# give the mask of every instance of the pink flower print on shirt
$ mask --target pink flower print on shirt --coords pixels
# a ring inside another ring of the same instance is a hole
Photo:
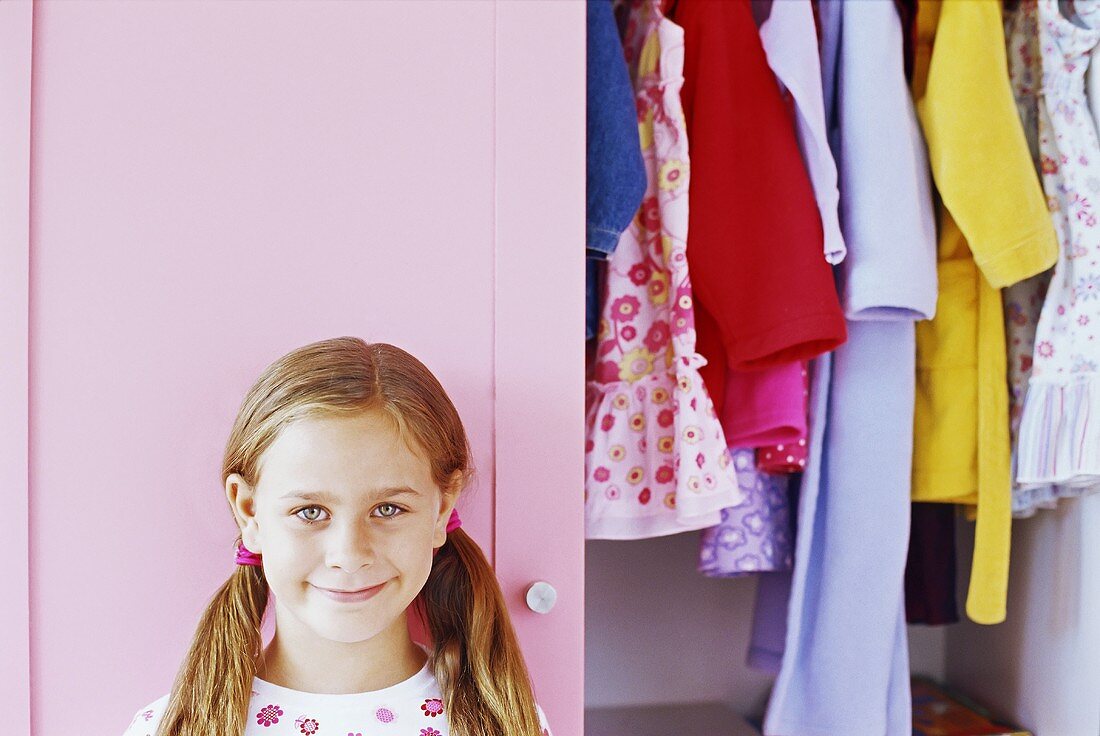
[[[277,705],[272,704],[262,707],[256,715],[257,721],[260,725],[267,727],[279,722],[279,716],[282,716],[284,713],[283,709]]]
[[[420,707],[426,716],[433,717],[437,717],[443,713],[443,701],[438,698],[428,698]]]
[[[380,707],[375,712],[375,716],[378,721],[384,723],[390,723],[397,719],[393,711],[385,707]]]
[[[625,295],[615,300],[612,305],[612,317],[615,321],[622,322],[627,322],[633,320],[637,315],[641,305],[639,300],[635,297],[631,295]]]
[[[610,361],[600,361],[597,365],[595,371],[595,376],[597,380],[607,383],[618,381],[619,367],[617,363]]]
[[[629,277],[634,284],[638,285],[642,285],[647,283],[650,277],[652,270],[649,265],[643,262],[638,262],[629,271]]]
[[[664,321],[657,321],[649,329],[644,340],[644,344],[651,352],[656,353],[660,352],[662,348],[669,343],[671,336],[668,323]]]
[[[146,721],[150,720],[153,716],[154,711],[150,709],[145,711],[140,714]]]
[[[442,736],[441,732],[433,728],[429,727],[420,730],[420,736]]]
[[[309,735],[316,734],[319,730],[319,722],[315,719],[304,716],[300,716],[295,722],[296,725],[301,733]]]

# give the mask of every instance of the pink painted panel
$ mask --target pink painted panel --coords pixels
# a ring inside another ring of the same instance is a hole
[[[5,728],[17,734],[30,732],[29,588],[29,545],[28,408],[29,357],[28,312],[30,154],[32,51],[32,4],[28,2],[0,2],[0,357],[0,497],[7,516],[4,532],[0,537],[0,577],[4,582],[4,595],[0,597],[0,623],[4,651],[0,666],[0,710],[4,715]]]
[[[580,509],[573,486],[553,479],[580,478],[582,273],[578,253],[583,196],[583,4],[461,2],[281,3],[105,2],[36,4],[31,222],[30,551],[34,735],[68,735],[77,721],[89,733],[120,733],[137,708],[167,692],[205,601],[233,569],[229,548],[235,531],[219,481],[220,454],[245,389],[265,365],[285,351],[318,338],[349,334],[398,343],[426,360],[452,394],[469,428],[481,479],[462,508],[465,525],[492,555],[494,530],[529,527],[533,519],[517,515],[513,500],[533,500],[544,513],[540,544],[559,521],[562,557],[519,554],[513,541],[497,558],[508,591],[519,581],[542,576],[558,585],[564,599],[551,618],[530,621],[510,594],[541,697],[557,734],[580,733]],[[494,269],[502,302],[511,308],[538,266],[538,309],[557,320],[533,355],[494,301]],[[514,401],[523,370],[545,388],[550,433],[573,436],[521,453],[534,430],[530,410]],[[535,56],[516,61],[530,42],[573,60],[549,87]],[[507,376],[503,409],[494,405],[494,370]],[[559,114],[560,128],[521,109],[533,97],[544,115]],[[551,487],[565,495],[552,507],[539,499]],[[494,53],[513,66],[494,77]],[[494,471],[504,503],[493,511]],[[562,251],[537,258],[516,248]],[[494,340],[494,314],[508,330]],[[494,119],[508,137],[494,139]]]
[[[584,533],[583,529],[584,315],[584,275],[580,244],[584,241],[585,111],[585,4],[580,1],[497,4],[497,295],[496,312],[497,550],[496,567],[532,668],[536,690],[555,735],[583,734]],[[535,614],[523,606],[523,593],[536,580],[548,581],[557,590],[558,602],[548,614]]]

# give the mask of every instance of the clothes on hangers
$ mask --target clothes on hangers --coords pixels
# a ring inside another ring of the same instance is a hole
[[[1085,76],[1093,51],[1100,45],[1100,9],[1094,3],[1074,6],[1083,28],[1062,16],[1056,0],[1039,0],[1037,11],[1042,80],[1039,102],[1039,144],[1042,178],[1062,246],[1050,281],[1036,327],[1034,355],[1019,430],[1016,479],[1022,488],[1053,485],[1083,489],[1100,483],[1100,383],[1100,271],[1095,263],[1100,254],[1100,221],[1093,200],[1100,196],[1100,141],[1086,97]]]
[[[804,470],[808,454],[807,430],[803,430],[794,440],[758,447],[756,454],[757,469],[767,473],[799,473]],[[807,416],[809,391],[808,362],[800,362],[798,366],[801,387],[800,418]]]
[[[805,410],[801,362],[836,346],[845,339],[843,321],[825,252],[822,216],[798,143],[794,123],[768,61],[748,1],[677,0],[671,16],[685,28],[685,82],[682,95],[689,138],[696,161],[691,199],[689,259],[697,279],[699,349],[709,362],[701,373],[724,417],[727,440],[734,447],[792,443],[805,439]],[[780,523],[760,538],[782,535],[785,514],[758,507],[730,511],[720,528],[703,536],[700,565],[715,574],[738,573],[734,555],[717,556],[718,566],[712,565],[713,540],[735,535],[745,519]],[[750,503],[761,503],[766,497],[782,504],[785,494],[752,495]],[[830,238],[830,257],[840,257],[841,237]],[[786,556],[773,557],[781,566]]]
[[[727,370],[750,371],[793,363],[832,349],[846,338],[843,320],[828,264],[824,261],[821,219],[797,144],[792,123],[766,59],[748,1],[677,0],[670,16],[685,32],[685,80],[682,93],[687,130],[693,154],[689,249],[697,306],[698,349],[707,359],[702,375],[718,408],[724,405]]]
[[[1015,480],[1018,467],[1019,428],[1034,355],[1036,327],[1053,273],[1051,269],[1009,287],[1004,292],[1009,384],[1010,388],[1010,433],[1012,452],[1012,476]],[[1041,124],[1039,110],[1042,79],[1042,62],[1038,23],[1038,8],[1036,0],[1021,0],[1010,9],[1006,8],[1005,27],[1010,76],[1022,125],[1036,172],[1040,170],[1039,132]],[[1012,496],[1012,511],[1015,518],[1027,518],[1042,508],[1053,508],[1059,499],[1080,495],[1088,491],[1089,487],[1054,483],[1021,485],[1014,481]],[[1051,193],[1047,191],[1048,203],[1052,202]]]
[[[689,180],[692,176],[680,97],[684,60],[684,31],[661,13],[661,0],[629,0],[630,17],[624,38],[625,56],[632,67],[639,121],[639,135],[648,178],[643,204],[610,259],[593,378],[588,384],[586,424],[586,534],[588,538],[627,539],[659,536],[714,526],[721,520],[721,509],[739,505],[746,497],[739,487],[720,423],[698,369],[706,362],[695,350],[694,306],[685,245],[689,214]]]
[[[905,601],[906,619],[908,623],[940,626],[957,622],[955,519],[957,509],[954,505],[930,503],[912,503],[909,544],[905,575]]]
[[[587,0],[586,21],[586,340],[595,338],[599,316],[599,298],[606,258],[614,251],[621,235],[638,209],[646,189],[646,174],[639,143],[633,92],[610,0]]]
[[[846,343],[815,363],[824,375],[814,380],[811,452],[800,491],[795,560],[782,654],[780,670],[769,703],[764,733],[785,736],[809,734],[907,734],[912,730],[903,581],[908,548],[915,372],[915,321],[932,317],[936,296],[934,211],[923,143],[905,78],[902,27],[893,3],[846,3],[824,0],[818,5],[821,28],[823,84],[832,142],[840,170],[841,218],[849,254],[839,268],[842,303],[849,305]],[[777,584],[768,576],[760,581],[766,600],[782,600],[767,591]],[[755,656],[765,654],[757,638]]]
[[[740,486],[747,496],[747,500],[737,507],[722,509],[720,524],[702,531],[698,571],[708,577],[739,577],[749,574],[780,570],[789,570],[792,562],[793,537],[789,515],[789,475],[762,472],[755,466],[755,451],[750,448],[731,448],[731,453]]]
[[[1047,269],[1057,255],[1057,246],[1042,192],[1031,165],[1008,79],[999,1],[921,0],[918,7],[918,40],[912,87],[939,198],[939,297],[935,320],[917,324],[917,388],[913,468],[913,500],[976,505],[976,539],[966,611],[978,623],[997,623],[1004,619],[1010,544],[1011,498],[1005,340],[1000,289]]]
[[[774,3],[769,0],[766,16],[759,20],[759,33],[768,63],[785,95],[789,96],[800,150],[811,182],[823,229],[825,260],[833,265],[843,260],[847,251],[839,220],[839,199],[837,167],[828,138],[821,81],[822,75],[819,48],[819,31],[810,1]],[[757,444],[757,467],[764,472],[802,472],[807,456],[806,432],[803,424],[796,436],[780,438],[764,446]],[[765,397],[797,402],[799,419],[804,423],[809,386],[806,360],[780,367],[786,377],[783,392],[762,392]],[[796,369],[799,377],[796,382],[792,377]],[[730,413],[737,413],[735,404]]]
[[[785,443],[794,444],[806,436],[806,413],[801,362],[792,362],[757,371],[729,371],[726,376],[723,407],[720,416],[727,441],[731,447],[758,447]]]
[[[825,260],[832,265],[843,261],[847,250],[838,215],[839,197],[837,168],[826,130],[825,109],[821,84],[822,72],[813,10],[809,1],[771,0],[768,14],[759,25],[759,36],[768,63],[781,88],[792,97],[797,140],[812,187],[822,224]]]

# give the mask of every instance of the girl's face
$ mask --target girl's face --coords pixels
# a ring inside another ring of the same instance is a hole
[[[407,445],[390,418],[377,410],[352,417],[303,418],[286,427],[261,457],[259,484],[250,489],[236,473],[227,478],[226,491],[236,513],[246,548],[262,555],[264,573],[276,600],[279,621],[287,614],[297,619],[292,628],[301,629],[303,625],[325,639],[347,643],[367,640],[392,626],[423,588],[432,565],[433,549],[446,542],[445,528],[457,494],[444,495],[432,478],[429,463],[420,450]]]

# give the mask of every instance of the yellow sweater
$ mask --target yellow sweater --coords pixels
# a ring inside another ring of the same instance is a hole
[[[935,319],[917,324],[917,389],[916,393],[912,500],[965,504],[976,506],[975,550],[965,611],[977,623],[1000,623],[1005,617],[1011,529],[1011,486],[1006,351],[1000,289],[1053,266],[1059,246],[1018,117],[1008,75],[1000,0],[919,0],[918,36],[912,88],[939,197],[938,258],[939,294]]]

